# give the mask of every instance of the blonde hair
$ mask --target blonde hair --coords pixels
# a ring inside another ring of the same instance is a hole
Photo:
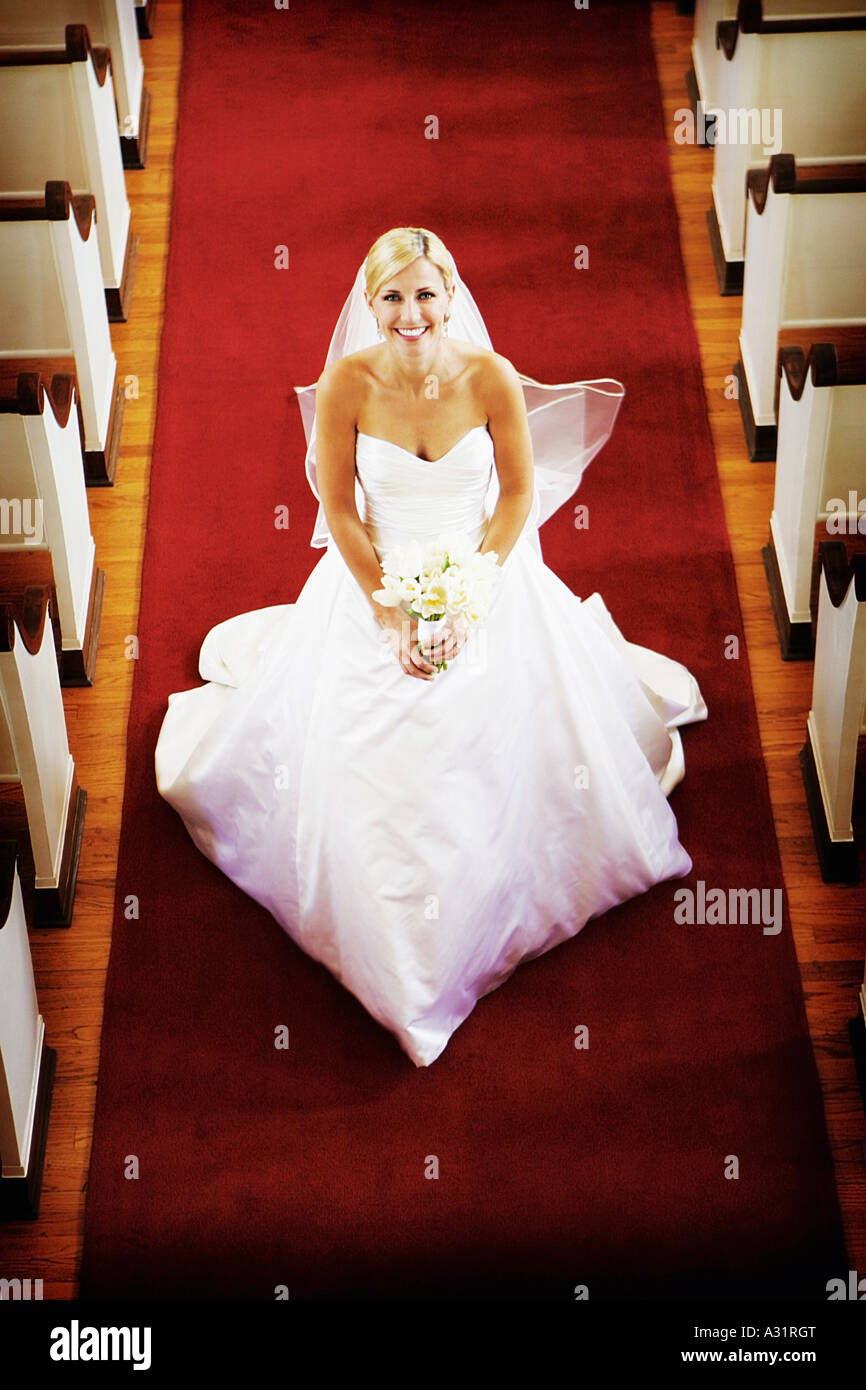
[[[450,254],[439,237],[427,229],[414,227],[397,227],[389,230],[379,237],[370,249],[365,260],[365,278],[367,294],[373,299],[387,279],[399,273],[421,256],[427,259],[441,272],[446,290],[450,288],[455,274]]]

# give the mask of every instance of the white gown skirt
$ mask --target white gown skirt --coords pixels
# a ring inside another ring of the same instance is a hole
[[[669,878],[687,875],[692,867],[666,796],[684,773],[678,725],[707,717],[695,679],[681,664],[625,642],[598,595],[579,601],[522,536],[509,556],[490,613],[445,672],[429,683],[406,675],[383,639],[367,602],[334,544],[323,554],[295,603],[244,613],[212,628],[200,649],[200,674],[208,684],[171,696],[156,750],[157,788],[183,819],[195,845],[273,916],[301,947],[328,968],[397,1039],[417,1067],[433,1063],[480,997],[500,985],[523,959],[538,956],[581,930],[587,920]]]

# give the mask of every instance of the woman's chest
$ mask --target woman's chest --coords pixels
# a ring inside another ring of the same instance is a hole
[[[410,400],[387,392],[372,394],[362,405],[357,423],[359,433],[389,441],[400,449],[424,462],[434,462],[446,456],[470,432],[487,424],[487,418],[475,395],[467,389],[458,390],[440,385],[435,373],[430,373],[424,380],[420,398]]]

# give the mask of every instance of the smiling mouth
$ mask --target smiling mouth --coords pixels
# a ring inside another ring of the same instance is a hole
[[[420,338],[428,329],[429,325],[415,329],[405,329],[397,327],[395,330],[400,336],[410,340]]]

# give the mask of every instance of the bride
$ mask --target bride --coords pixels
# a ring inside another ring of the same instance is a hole
[[[483,321],[444,244],[425,228],[395,228],[380,237],[368,253],[337,324],[324,372],[315,387],[297,388],[308,441],[307,474],[320,505],[312,544],[327,547],[295,602],[241,614],[212,628],[202,645],[198,670],[207,684],[171,695],[155,752],[157,789],[180,814],[197,848],[269,911],[299,945],[328,968],[396,1038],[417,1067],[432,1064],[481,997],[501,984],[520,963],[577,934],[589,919],[663,881],[692,870],[666,797],[685,773],[678,725],[707,717],[695,679],[681,664],[625,641],[597,594],[580,601],[542,561],[537,527],[574,493],[583,469],[609,436],[623,393],[617,382],[544,386],[524,376],[492,349]],[[496,561],[498,580],[486,618],[476,626],[457,623],[427,644],[419,640],[418,619],[383,603],[383,558],[392,547],[458,533]]]

